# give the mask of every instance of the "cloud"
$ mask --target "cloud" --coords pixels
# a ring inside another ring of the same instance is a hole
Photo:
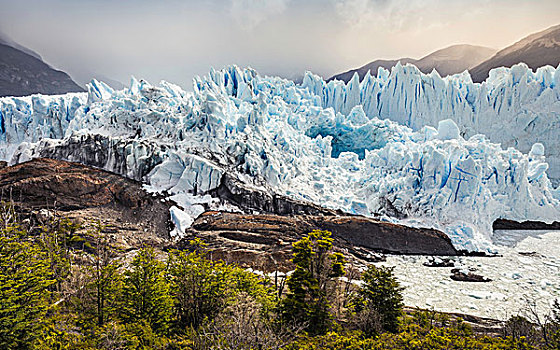
[[[279,15],[285,11],[288,3],[291,0],[231,0],[231,14],[237,23],[245,30],[251,30],[257,26],[262,22],[273,16]]]
[[[337,14],[340,17],[349,25],[355,27],[361,27],[366,26],[371,27],[382,28],[387,32],[396,32],[407,29],[417,29],[421,27],[426,27],[433,26],[437,24],[445,23],[463,16],[471,11],[475,10],[481,5],[488,2],[488,0],[470,0],[470,6],[466,6],[464,2],[445,0],[334,0]]]

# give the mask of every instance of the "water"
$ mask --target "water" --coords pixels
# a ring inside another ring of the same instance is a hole
[[[534,309],[543,318],[550,310],[550,305],[556,298],[560,298],[560,231],[536,231],[504,230],[495,232],[494,243],[498,246],[501,257],[455,257],[456,265],[477,269],[474,273],[482,275],[493,280],[486,283],[460,282],[451,280],[451,268],[438,268],[422,266],[428,257],[422,256],[388,256],[387,261],[379,265],[395,266],[395,274],[405,288],[404,295],[405,305],[448,312],[458,312],[500,319],[506,319],[514,315],[527,315]]]

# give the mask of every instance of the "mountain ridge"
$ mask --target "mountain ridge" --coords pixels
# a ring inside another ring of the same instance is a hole
[[[24,96],[38,93],[50,95],[53,94],[62,94],[70,92],[82,92],[85,90],[74,82],[68,74],[60,70],[54,69],[42,60],[40,55],[0,35],[0,96]]]
[[[349,70],[331,77],[326,81],[335,80],[341,80],[347,82],[351,79],[354,73],[358,73],[360,80],[362,80],[368,71],[373,75],[377,75],[377,71],[381,67],[389,70],[399,62],[404,65],[407,64],[412,64],[418,67],[424,73],[429,73],[435,68],[441,76],[445,76],[462,72],[480,63],[494,54],[496,50],[487,47],[465,44],[456,44],[435,51],[419,59],[408,58],[402,58],[391,60],[380,59],[371,62],[359,68]]]
[[[434,68],[442,77],[455,74],[468,70],[474,82],[481,83],[487,79],[491,70],[495,68],[504,67],[508,68],[520,63],[524,63],[533,70],[551,64],[555,69],[560,63],[560,24],[529,35],[512,44],[500,50],[496,50],[481,46],[462,44],[449,46],[431,53],[419,59],[406,58],[392,59],[378,59],[358,68],[352,69],[335,75],[327,79],[327,81],[338,80],[349,82],[354,73],[358,73],[361,82],[368,71],[375,76],[379,68],[382,67],[389,70],[399,62],[403,65],[412,64],[425,74],[430,73]],[[461,53],[467,49],[471,51]]]
[[[560,25],[556,25],[525,37],[513,44],[497,52],[494,56],[474,67],[469,71],[474,82],[483,82],[489,75],[490,70],[499,67],[509,67],[522,62],[526,64],[533,70],[543,66],[550,65],[556,68],[560,62]]]

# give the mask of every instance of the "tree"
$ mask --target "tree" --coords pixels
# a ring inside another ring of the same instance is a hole
[[[509,318],[505,323],[502,330],[504,337],[510,337],[515,340],[523,340],[528,339],[531,343],[535,343],[538,336],[536,325],[531,322],[526,318],[520,315],[516,315]]]
[[[195,252],[188,253],[179,251],[175,251],[170,255],[169,266],[169,273],[171,277],[173,288],[173,293],[176,301],[175,306],[178,319],[178,325],[181,330],[188,326],[198,328],[206,318],[211,319],[217,315],[224,305],[226,301],[227,285],[225,271],[221,262],[214,263],[213,261],[205,258],[204,254]]]
[[[49,218],[38,227],[38,240],[34,240],[40,245],[42,250],[47,254],[56,284],[53,286],[57,293],[62,293],[62,286],[64,282],[70,274],[72,267],[70,249],[73,238],[76,237],[76,231],[81,227],[66,218],[57,217],[56,215],[51,218]]]
[[[314,334],[321,334],[328,330],[332,319],[328,292],[331,288],[335,279],[344,275],[344,258],[341,253],[333,253],[333,240],[329,231],[314,230],[305,237],[293,244],[293,257],[292,261],[296,266],[295,270],[288,278],[286,283],[289,289],[287,296],[282,301],[280,307],[281,316],[284,322],[306,323],[308,332]]]
[[[263,319],[263,305],[245,292],[240,292],[235,299],[219,312],[215,319],[202,325],[193,336],[192,350],[205,349],[241,350],[244,349],[266,349],[275,350],[282,349],[295,338],[298,329],[278,329],[274,323],[267,320]]]
[[[377,267],[371,264],[362,276],[363,284],[359,291],[354,305],[354,309],[362,322],[360,327],[365,334],[370,336],[380,332],[382,330],[392,332],[398,332],[399,318],[402,314],[403,302],[402,289],[394,276],[392,267]]]
[[[552,312],[547,327],[550,334],[550,339],[548,345],[550,349],[560,349],[560,299],[556,299],[553,304],[552,308]]]
[[[170,254],[169,263],[169,276],[171,280],[178,325],[179,330],[188,327],[198,328],[205,321],[211,321],[241,293],[245,293],[258,302],[265,311],[271,308],[273,293],[269,285],[257,276],[234,265],[228,265],[221,261],[213,261],[207,258],[201,241],[194,241],[190,243],[196,248],[191,252],[174,251]]]
[[[142,248],[132,261],[130,269],[125,272],[121,312],[125,322],[134,323],[144,321],[156,332],[164,333],[167,329],[171,318],[172,306],[173,302],[170,293],[169,284],[164,277],[165,264],[157,259],[154,250],[150,248]]]
[[[26,231],[16,225],[10,225],[0,229],[0,349],[25,349],[29,348],[34,339],[39,337],[48,308],[51,294],[49,289],[56,283],[51,269],[48,255],[36,244],[26,239]]]
[[[119,300],[122,294],[123,284],[123,275],[120,271],[122,264],[116,257],[116,251],[112,249],[106,237],[102,231],[102,226],[98,223],[94,223],[88,230],[95,242],[95,246],[90,249],[94,252],[93,261],[93,265],[84,267],[85,273],[83,276],[86,282],[76,288],[73,305],[81,319],[84,329],[92,329],[93,325],[101,327],[108,322],[116,319],[118,314]]]

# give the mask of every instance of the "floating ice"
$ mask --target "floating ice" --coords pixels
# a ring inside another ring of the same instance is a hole
[[[423,308],[431,308],[437,311],[467,313],[479,316],[505,320],[516,314],[524,316],[524,312],[537,312],[540,318],[550,314],[552,301],[560,298],[560,276],[558,267],[560,260],[560,231],[539,231],[539,235],[526,237],[514,247],[500,247],[500,255],[495,257],[459,257],[462,267],[468,272],[470,268],[476,268],[477,273],[492,280],[483,284],[451,280],[450,268],[436,268],[424,266],[423,260],[415,261],[402,256],[387,256],[387,262],[376,263],[376,265],[393,266],[395,276],[406,287],[403,293],[405,305]],[[500,235],[508,236],[512,234],[517,240],[518,232],[502,231]],[[521,254],[534,250],[535,254],[526,256]],[[444,296],[435,301],[433,296]]]

